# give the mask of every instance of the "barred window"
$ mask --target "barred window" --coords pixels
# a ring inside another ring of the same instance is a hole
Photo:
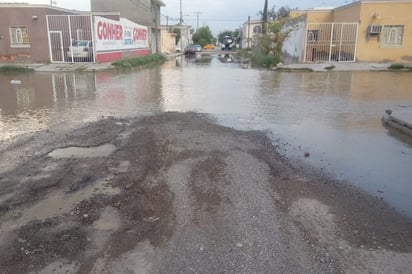
[[[317,30],[308,30],[307,33],[307,42],[312,43],[314,43],[318,41],[318,35],[319,31]]]
[[[260,26],[255,26],[253,29],[253,33],[261,33],[262,31],[262,27]]]
[[[11,46],[23,46],[23,47],[31,45],[29,43],[29,41],[28,28],[24,26],[14,26],[9,28],[10,32],[10,36]]]
[[[383,45],[386,46],[401,46],[403,42],[403,40],[404,26],[400,25],[387,25],[383,27]]]

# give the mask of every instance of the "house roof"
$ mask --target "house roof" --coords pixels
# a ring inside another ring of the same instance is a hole
[[[77,14],[81,14],[85,13],[85,12],[74,10],[73,10],[62,8],[55,6],[41,4],[37,4],[19,3],[0,3],[0,8],[32,8],[49,9],[70,13]]]
[[[326,7],[328,6],[323,7],[323,6],[307,9],[300,10],[296,10],[296,11],[301,12],[322,12],[331,10],[344,9],[349,7],[356,6],[362,4],[370,4],[387,3],[391,4],[396,3],[412,3],[412,0],[355,0],[357,1],[353,1],[350,3],[342,6],[336,7]]]
[[[151,0],[160,6],[162,7],[167,6],[160,0]]]

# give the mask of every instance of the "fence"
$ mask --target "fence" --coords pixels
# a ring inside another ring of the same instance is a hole
[[[356,50],[358,35],[358,23],[311,23],[307,25],[306,34],[305,53],[304,62],[352,62],[356,61]]]
[[[95,54],[93,38],[93,23],[91,15],[47,15],[47,26],[49,43],[50,59],[52,63],[77,62],[95,62]]]

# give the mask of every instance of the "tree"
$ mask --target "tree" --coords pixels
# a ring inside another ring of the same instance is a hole
[[[204,26],[197,29],[197,30],[193,35],[192,39],[193,39],[194,44],[200,44],[202,47],[213,42],[213,36],[209,27],[208,26]]]
[[[276,19],[280,19],[289,17],[290,11],[291,10],[287,7],[283,6],[276,12]]]
[[[267,14],[268,19],[276,20],[277,19],[285,18],[289,17],[290,8],[286,6],[282,6],[277,10],[276,11],[276,6],[274,6],[270,9],[268,9]],[[263,19],[264,11],[260,11],[256,14]]]

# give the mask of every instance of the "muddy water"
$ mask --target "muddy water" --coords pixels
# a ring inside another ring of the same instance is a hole
[[[22,85],[9,84],[17,75],[0,76],[0,140],[11,139],[18,135],[52,127],[66,129],[87,122],[110,116],[125,117],[133,115],[144,115],[165,111],[193,111],[213,114],[221,124],[242,129],[268,130],[274,139],[280,138],[286,145],[285,153],[333,173],[337,178],[349,181],[386,201],[412,217],[412,142],[403,136],[384,128],[380,120],[385,109],[403,105],[412,105],[412,76],[408,73],[370,72],[344,72],[312,73],[306,72],[284,73],[244,69],[226,59],[206,58],[201,59],[175,60],[157,68],[135,72],[115,73],[117,72],[34,74],[19,76]],[[306,152],[311,155],[307,159],[303,156]]]

